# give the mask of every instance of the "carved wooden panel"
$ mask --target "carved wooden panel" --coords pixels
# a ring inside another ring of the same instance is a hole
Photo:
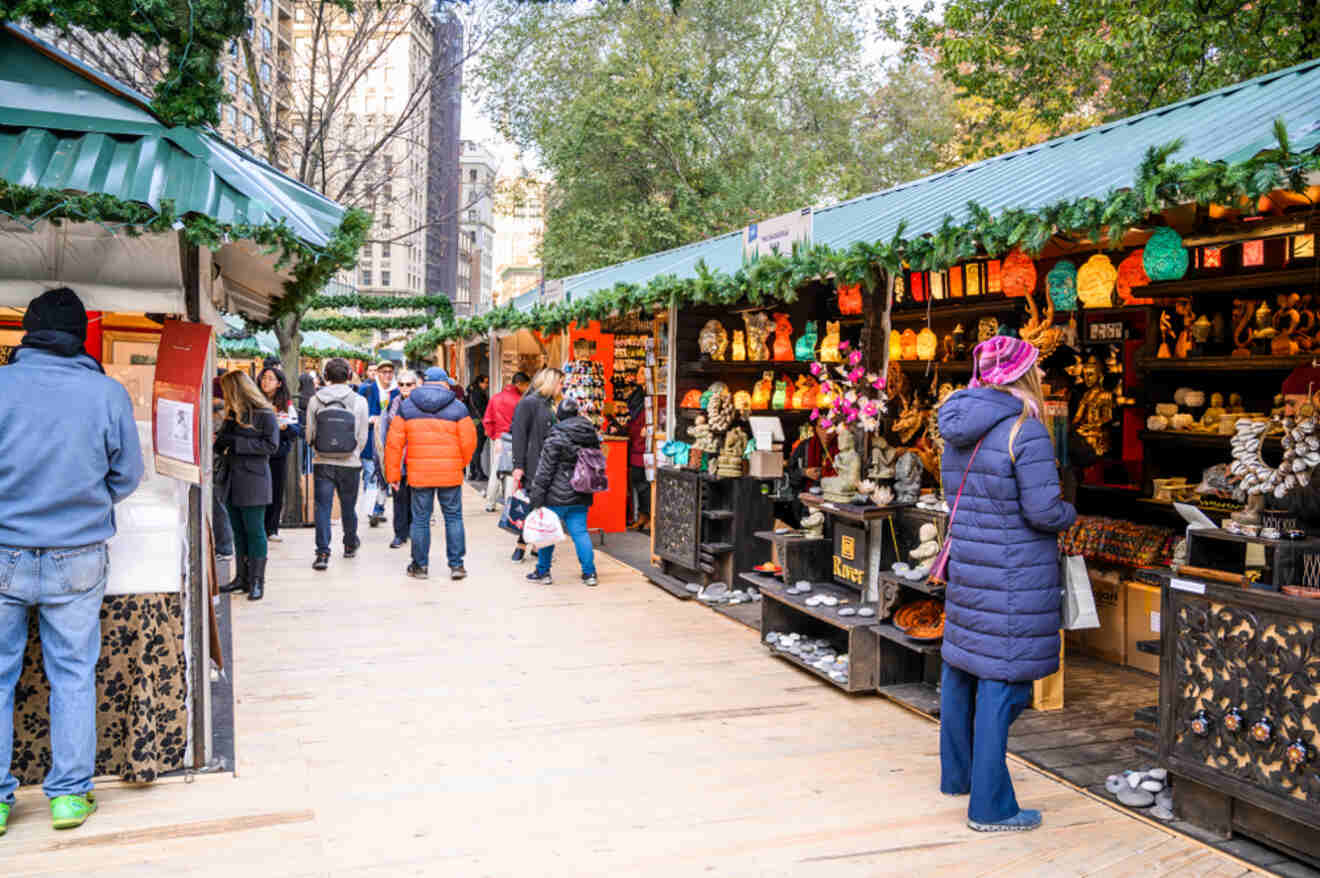
[[[1309,822],[1320,826],[1320,812],[1308,806],[1320,805],[1320,639],[1320,624],[1309,618],[1259,607],[1173,593],[1169,605],[1175,618],[1164,621],[1173,628],[1165,642],[1173,641],[1172,680],[1165,680],[1165,692],[1172,695],[1163,730],[1170,755],[1289,801],[1316,816]]]
[[[655,551],[660,557],[693,570],[697,569],[700,538],[701,485],[696,473],[692,471],[659,468],[656,473],[655,532]]]

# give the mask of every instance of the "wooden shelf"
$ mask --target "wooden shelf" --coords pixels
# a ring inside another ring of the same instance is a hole
[[[1289,371],[1299,366],[1308,366],[1316,359],[1316,355],[1304,355],[1279,357],[1271,356],[1233,357],[1141,358],[1136,361],[1137,370],[1149,372],[1184,371],[1244,372],[1257,371]]]
[[[703,509],[701,513],[702,517],[711,520],[729,520],[733,518],[734,514],[731,510],[707,510]]]
[[[780,534],[773,531],[756,531],[753,536],[781,545],[788,544],[797,544],[822,542],[829,542],[829,537],[808,537],[799,532],[791,532]]]
[[[1228,449],[1233,435],[1175,430],[1165,430],[1157,431],[1143,430],[1138,435],[1142,442],[1166,443]],[[1262,445],[1267,448],[1281,448],[1281,436],[1270,436],[1264,438]]]
[[[1133,288],[1133,294],[1142,298],[1165,297],[1182,297],[1203,294],[1239,294],[1246,290],[1254,290],[1286,286],[1312,286],[1317,278],[1317,268],[1313,267],[1278,270],[1266,270],[1211,277],[1191,278],[1175,281],[1155,282],[1143,287]]]
[[[1003,297],[992,298],[984,297],[963,298],[931,302],[929,315],[931,322],[948,318],[958,319],[968,317],[1013,313],[1019,308],[1025,308],[1024,299]],[[895,310],[891,315],[891,326],[895,327],[927,323],[927,309],[924,303],[911,309]],[[975,326],[969,329],[974,332]]]
[[[857,607],[865,606],[856,592],[850,591],[846,587],[829,583],[812,583],[812,592],[805,594],[788,594],[784,583],[776,579],[745,573],[740,575],[744,581],[757,586],[761,592],[763,601],[769,599],[788,606],[797,611],[836,628],[844,630],[869,627],[875,624],[877,617],[839,616],[836,610],[845,605]],[[839,599],[840,603],[834,607],[806,605],[805,599],[812,594],[827,594]]]
[[[934,684],[923,682],[913,682],[877,686],[876,691],[883,696],[933,718],[938,718],[940,714],[941,700],[940,692]]]
[[[877,578],[886,583],[895,583],[902,587],[911,589],[935,597],[943,597],[945,592],[944,586],[931,583],[929,578],[918,581],[909,580],[890,571],[880,571]]]
[[[850,504],[839,504],[824,500],[822,496],[804,493],[799,495],[800,500],[807,506],[847,520],[861,523],[892,517],[896,511],[907,507],[898,505],[882,506],[869,506],[863,507]]]
[[[928,366],[933,374],[937,370],[942,374],[971,374],[973,364],[969,361],[950,361],[898,360],[898,364],[904,372],[915,372],[924,374]]]
[[[677,370],[681,376],[721,377],[732,374],[759,374],[766,371],[805,373],[810,369],[811,361],[701,361],[680,363]]]
[[[891,623],[881,623],[874,626],[873,630],[882,638],[898,644],[910,650],[924,654],[932,654],[939,653],[942,647],[942,640],[929,642],[914,640],[901,631]]]
[[[733,544],[722,542],[704,543],[700,544],[700,552],[713,555],[724,554],[731,552],[735,548]]]
[[[768,409],[766,410],[754,410],[749,413],[752,417],[771,416],[789,418],[808,418],[812,409]],[[707,414],[704,409],[687,407],[676,410],[681,417],[694,417]]]
[[[762,641],[772,656],[780,658],[809,672],[843,691],[851,693],[855,691],[847,682],[842,683],[834,679],[824,672],[790,653],[778,649],[773,645]],[[851,655],[850,653],[849,672],[849,681],[854,673],[851,663]]]

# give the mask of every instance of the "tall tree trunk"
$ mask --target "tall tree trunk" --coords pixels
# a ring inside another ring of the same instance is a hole
[[[274,329],[279,344],[282,366],[291,391],[296,397],[299,388],[301,372],[300,353],[302,338],[300,328],[303,314],[289,314],[277,319]],[[289,470],[285,481],[284,502],[280,524],[291,526],[307,526],[305,487],[301,469],[301,441],[297,447],[286,460]]]

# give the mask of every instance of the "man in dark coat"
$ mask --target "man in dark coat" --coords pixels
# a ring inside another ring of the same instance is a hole
[[[489,478],[483,460],[483,453],[487,445],[487,437],[484,430],[483,421],[489,401],[489,378],[485,375],[479,375],[468,385],[466,404],[477,431],[477,447],[468,468],[468,479],[475,481],[485,481]]]

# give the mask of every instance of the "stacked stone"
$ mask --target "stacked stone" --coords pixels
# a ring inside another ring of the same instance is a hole
[[[1172,820],[1174,816],[1172,809],[1172,794],[1166,769],[1160,768],[1149,768],[1138,771],[1129,770],[1121,774],[1110,775],[1106,781],[1106,789],[1117,798],[1120,803],[1133,808],[1141,809],[1150,808],[1149,815],[1162,820]]]

